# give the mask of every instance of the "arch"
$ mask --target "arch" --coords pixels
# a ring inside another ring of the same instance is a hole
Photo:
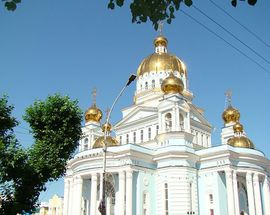
[[[170,131],[172,127],[172,114],[170,113],[166,113],[165,116],[165,125],[166,131]]]
[[[83,150],[87,150],[88,148],[88,144],[89,140],[90,139],[86,138],[84,140],[83,146]]]
[[[179,113],[179,121],[180,129],[183,130],[184,130],[184,118],[183,114]]]
[[[245,182],[243,182],[240,178],[239,185],[239,205],[241,213],[245,214],[244,215],[248,214],[248,200],[247,191],[246,187]]]
[[[145,84],[145,88],[147,91],[148,87],[148,82],[146,80]]]
[[[152,80],[152,88],[155,88],[155,80]]]
[[[146,215],[150,215],[150,197],[149,192],[145,191],[143,191],[142,203],[142,207],[143,213],[141,214]]]

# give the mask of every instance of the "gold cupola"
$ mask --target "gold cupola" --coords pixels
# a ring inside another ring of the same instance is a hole
[[[106,139],[107,147],[118,146],[119,146],[119,142],[116,139],[116,138],[109,136],[107,136]],[[94,143],[92,148],[103,148],[104,146],[104,136],[100,136],[102,137],[97,138]]]
[[[186,67],[184,63],[175,55],[168,53],[167,50],[168,40],[164,36],[160,35],[154,39],[155,52],[144,59],[139,66],[137,72],[137,77],[143,76],[144,74],[152,72],[157,73],[163,72],[168,70],[169,68],[173,71],[178,71],[181,75],[183,74],[187,75]]]
[[[109,123],[106,123],[102,125],[102,131],[104,132],[107,131],[105,132],[110,132],[112,127],[113,126]]]
[[[93,97],[93,105],[87,109],[87,111],[85,113],[85,119],[86,123],[91,122],[100,122],[100,121],[102,117],[102,112],[96,105],[96,89],[94,89],[92,93]]]
[[[222,119],[223,117],[224,124],[233,123],[235,123],[239,121],[240,117],[240,112],[235,108],[231,105],[231,99],[232,93],[233,92],[230,91],[226,92],[226,97],[227,107],[222,114]]]
[[[180,94],[182,93],[184,88],[184,84],[182,80],[174,75],[172,71],[169,76],[163,80],[162,85],[161,83],[161,88],[164,93],[167,94],[179,93]]]
[[[107,147],[118,146],[120,145],[118,141],[114,137],[107,135],[106,137],[106,141]],[[104,136],[100,136],[102,137],[97,138],[94,143],[92,148],[103,148],[104,146]],[[104,132],[106,131],[108,135],[111,131],[112,125],[110,123],[106,123],[102,125],[102,131]]]
[[[240,117],[240,112],[236,109],[230,105],[230,106],[227,107],[224,111],[222,115],[222,117],[224,121],[225,124],[233,122],[235,122],[239,121]]]
[[[243,135],[243,125],[238,122],[233,126],[234,132],[234,137],[230,138],[227,143],[227,144],[232,146],[234,147],[249,148],[253,149],[255,148],[253,143],[250,139]]]

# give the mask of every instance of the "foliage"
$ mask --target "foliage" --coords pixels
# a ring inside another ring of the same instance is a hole
[[[71,101],[67,96],[63,97],[59,95],[48,96],[47,101],[38,101],[27,109],[24,118],[30,125],[35,141],[35,143],[28,149],[24,149],[19,143],[14,134],[13,129],[19,123],[10,115],[14,107],[7,104],[7,97],[0,98],[0,182],[0,194],[2,197],[2,206],[0,209],[0,214],[12,214],[21,213],[25,211],[30,212],[34,210],[39,196],[40,192],[46,190],[45,186],[46,182],[54,180],[64,175],[66,162],[69,158],[70,159],[76,148],[81,132],[81,125],[82,113],[77,104],[77,101]]]
[[[136,0],[132,0],[130,4],[130,8],[132,17],[132,22],[139,23],[146,22],[150,20],[157,31],[158,27],[158,23],[165,20],[169,25],[175,17],[175,12],[179,10],[181,4],[183,3],[189,7],[193,4],[193,0]],[[5,4],[6,9],[11,11],[15,11],[18,3],[21,3],[21,0],[2,0]],[[125,0],[109,0],[108,7],[110,9],[115,9],[115,6],[122,7],[124,4]],[[258,0],[247,0],[249,5],[255,5]],[[237,0],[230,0],[232,5],[235,7],[237,6]],[[239,0],[244,1],[246,0]]]
[[[133,0],[130,4],[130,8],[132,16],[132,22],[140,23],[145,22],[149,19],[152,23],[155,29],[157,30],[158,28],[158,22],[166,20],[166,21],[169,25],[175,17],[175,12],[179,10],[180,9],[180,5],[184,3],[188,7],[192,6],[193,2],[193,0],[150,0],[152,1],[146,0]],[[124,4],[124,0],[109,0],[108,7],[110,9],[115,9],[115,5],[119,6],[117,7],[122,7]],[[248,0],[249,5],[255,5],[257,1],[258,0]],[[231,3],[235,8],[237,4],[237,0],[231,0]]]

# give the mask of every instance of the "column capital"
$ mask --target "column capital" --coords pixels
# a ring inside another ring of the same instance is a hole
[[[252,183],[252,179],[253,177],[252,172],[246,172],[246,180],[248,183]]]
[[[93,180],[97,180],[97,173],[92,173],[91,176],[92,181]]]
[[[124,179],[125,177],[125,172],[124,171],[120,171],[118,172],[119,178],[120,179]]]
[[[127,170],[126,172],[126,176],[127,178],[131,178],[133,174],[133,170]]]
[[[225,169],[225,174],[226,178],[231,179],[232,179],[233,175],[233,170],[231,169],[227,169],[226,171]]]
[[[74,179],[74,183],[77,184],[82,184],[83,182],[83,178],[80,176],[76,176]]]

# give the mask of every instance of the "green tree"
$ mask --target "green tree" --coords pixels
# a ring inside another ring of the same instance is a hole
[[[193,4],[193,0],[133,0],[129,2],[129,4],[133,23],[137,23],[148,22],[148,18],[152,23],[155,29],[157,30],[159,21],[166,21],[169,25],[175,17],[175,12],[179,10],[181,4],[186,4],[184,5],[190,6]],[[4,2],[7,9],[12,11],[16,10],[18,3],[21,3],[21,0],[1,0]],[[125,0],[109,0],[108,7],[110,9],[115,9],[115,6],[122,7],[124,4]],[[247,0],[249,5],[255,5],[258,0]],[[237,0],[229,0],[234,7],[238,6],[237,5]],[[246,0],[239,0],[244,1]]]
[[[78,105],[77,101],[70,100],[67,96],[63,97],[59,95],[50,96],[44,101],[37,101],[27,109],[24,118],[29,124],[31,128],[35,142],[30,148],[24,149],[15,137],[13,130],[18,124],[16,120],[11,114],[14,106],[8,105],[8,101],[6,96],[0,98],[0,190],[0,194],[2,198],[2,205],[0,209],[0,214],[11,215],[24,212],[30,212],[34,210],[40,193],[46,189],[45,185],[47,181],[52,181],[64,175],[66,162],[70,159],[76,148],[81,134],[81,127],[82,113]]]

